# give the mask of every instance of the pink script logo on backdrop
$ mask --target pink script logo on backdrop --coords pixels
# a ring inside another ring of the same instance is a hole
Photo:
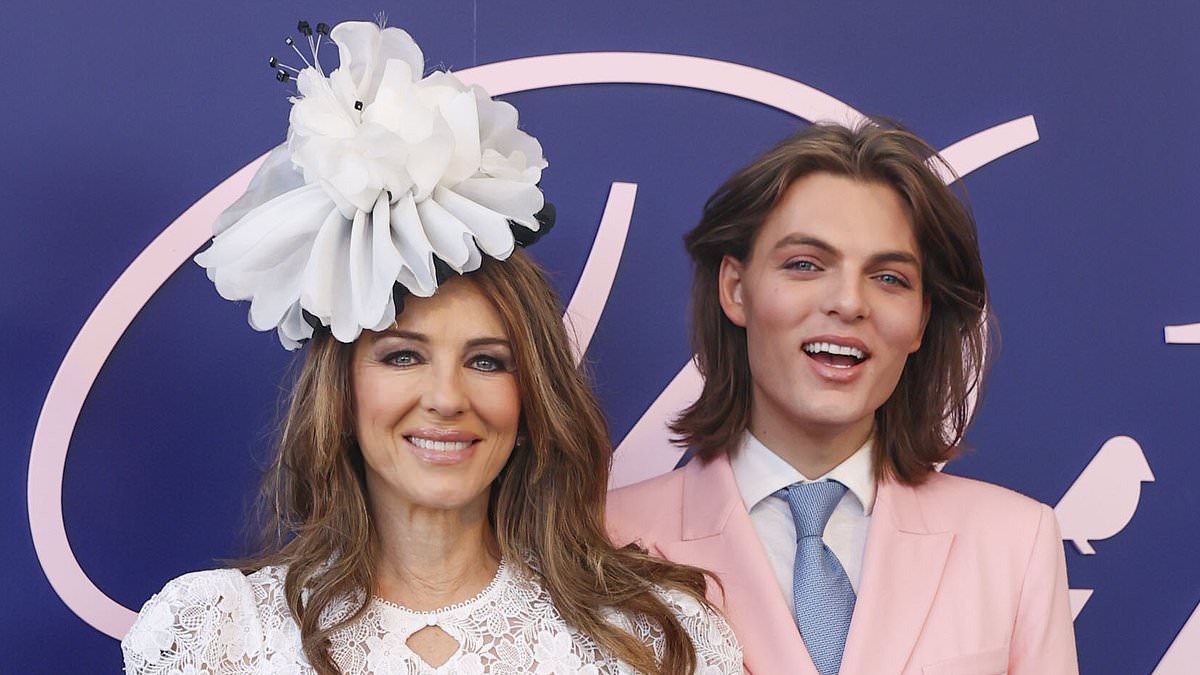
[[[261,161],[261,157],[233,174],[189,208],[139,254],[101,299],[70,346],[45,399],[31,446],[28,482],[29,519],[36,552],[48,580],[65,604],[86,623],[115,638],[125,635],[136,613],[110,598],[94,585],[74,557],[65,530],[62,511],[62,480],[68,448],[81,408],[104,362],[135,316],[161,285],[211,237],[211,222],[242,193]],[[456,73],[465,82],[478,84],[494,95],[558,86],[603,83],[629,83],[685,87],[723,93],[774,107],[809,121],[829,120],[852,124],[863,119],[863,115],[845,103],[803,83],[751,67],[704,58],[654,53],[603,52],[552,55],[517,59],[470,68]],[[567,310],[578,356],[585,353],[607,300],[628,232],[637,185],[613,182],[594,244]],[[612,480],[615,488],[671,469],[679,455],[667,449],[665,421],[697,396],[701,378],[690,362],[685,364],[617,447]],[[960,177],[1039,138],[1033,116],[1026,116],[983,130],[940,151]],[[1071,508],[1081,519],[1063,527],[1077,542],[1100,538],[1089,533],[1115,534],[1129,521],[1092,526],[1085,522],[1089,508]],[[1073,591],[1077,613],[1092,591]],[[664,447],[662,453],[631,453],[626,447]],[[1200,618],[1188,624],[1200,633]],[[1060,503],[1060,519],[1067,514]]]

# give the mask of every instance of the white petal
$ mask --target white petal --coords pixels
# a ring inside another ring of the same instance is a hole
[[[310,185],[286,193],[254,209],[215,238],[211,246],[195,257],[196,262],[209,271],[223,297],[237,300],[249,298],[254,289],[246,289],[236,276],[240,271],[268,269],[276,265],[286,256],[286,251],[280,250],[293,237],[311,236],[329,210],[331,203],[320,186]]]
[[[391,240],[390,209],[385,197],[381,196],[370,214],[364,213],[355,219],[352,229],[349,253],[349,268],[352,292],[355,304],[355,320],[361,326],[366,327],[378,324],[384,314],[401,266],[402,261]]]
[[[424,67],[422,53],[409,34],[398,28],[381,29],[377,24],[369,22],[343,22],[334,27],[330,37],[338,45],[340,68],[348,70],[357,86],[358,99],[367,102],[372,101],[382,78],[383,66],[388,59],[398,59],[407,63],[415,76],[419,76]]]
[[[329,86],[335,97],[352,119],[356,119],[356,103],[360,101],[357,89],[357,85],[349,71],[339,69],[332,72],[329,76]]]
[[[415,92],[409,90],[400,104],[400,112],[396,131],[405,142],[412,144],[422,143],[435,133],[434,124],[439,117],[435,107],[427,104],[418,97]]]
[[[476,244],[487,254],[499,259],[506,259],[512,252],[515,245],[514,238],[508,225],[507,217],[456,193],[450,189],[438,187],[433,194],[433,199],[453,216],[465,224],[474,237]]]
[[[368,162],[361,157],[352,155],[342,155],[337,172],[329,177],[329,182],[336,191],[359,211],[366,211],[371,209],[377,197],[381,186],[372,184],[370,169]]]
[[[547,166],[540,143],[536,139],[518,128],[518,117],[516,109],[506,102],[490,99],[482,88],[475,86],[471,88],[476,97],[480,115],[480,137],[483,147],[495,150],[506,158],[516,152],[522,152],[529,166],[541,169]]]
[[[534,215],[544,207],[544,196],[540,189],[527,183],[491,178],[472,178],[455,185],[453,191],[465,197],[524,225],[535,231],[539,227]]]
[[[382,60],[398,60],[403,61],[409,66],[414,80],[420,78],[424,70],[424,61],[422,51],[409,34],[400,28],[388,27],[383,30],[380,51],[378,57]]]
[[[508,156],[517,151],[526,156],[530,166],[546,169],[546,158],[542,156],[541,143],[535,138],[517,128],[517,109],[503,101],[495,101],[487,97],[487,92],[478,86],[473,86],[475,97],[479,105],[479,138],[484,147],[494,149],[500,154]]]
[[[411,195],[406,195],[393,205],[391,215],[392,243],[405,263],[396,278],[414,295],[422,297],[432,296],[436,288],[436,278],[432,258],[432,245],[424,233],[416,205]]]
[[[343,217],[347,220],[352,220],[357,209],[352,202],[351,202],[334,187],[328,180],[321,179],[314,184],[319,186],[326,195],[336,206]]]
[[[393,289],[403,265],[403,260],[393,244],[390,217],[390,205],[384,195],[377,202],[371,217],[372,276],[365,311],[360,314],[360,323],[365,327],[373,327],[386,319],[386,323],[390,323],[395,317],[394,307],[391,302]]]
[[[348,21],[337,24],[332,31],[330,37],[337,45],[339,52],[339,70],[349,72],[356,86],[356,95],[361,97],[362,93],[369,85],[378,61],[379,48],[382,41],[382,29],[376,24],[369,22]]]
[[[403,118],[405,106],[414,99],[410,91],[412,87],[412,75],[407,64],[401,61],[394,60],[387,62],[379,90],[371,103],[364,108],[362,121],[378,124],[394,132],[398,130]]]
[[[346,271],[346,250],[349,244],[349,233],[351,224],[338,213],[331,213],[320,228],[315,238],[309,259],[303,274],[301,289],[301,306],[312,314],[328,324],[333,316],[337,300],[338,291],[335,287],[340,279],[348,282]]]
[[[398,313],[395,308],[393,296],[389,294],[380,320],[376,324],[364,326],[365,329],[378,332],[387,329],[390,325],[394,323]]]
[[[318,75],[314,69],[305,68],[297,80],[309,84],[304,88],[305,96],[294,100],[289,119],[292,131],[301,136],[349,137],[353,136],[357,121],[349,114],[353,101],[342,101],[336,96],[327,79]]]
[[[452,98],[467,90],[466,86],[452,74],[442,71],[437,71],[414,83],[413,93],[417,96],[429,107],[438,108],[444,107]]]
[[[463,234],[463,244],[466,248],[468,252],[468,256],[467,261],[463,264],[461,272],[464,273],[475,271],[481,266],[482,258],[482,254],[479,248],[475,243],[473,237],[469,234]]]
[[[274,197],[303,186],[304,182],[303,174],[296,170],[291,160],[291,154],[285,143],[281,144],[271,151],[252,179],[245,193],[235,202],[218,216],[213,226],[214,235],[219,235],[255,208]]]
[[[419,202],[426,199],[440,180],[451,160],[453,149],[453,137],[449,128],[441,118],[436,118],[433,136],[425,141],[412,147],[406,169],[414,184],[414,197]]]
[[[288,255],[278,264],[255,275],[255,290],[251,304],[249,316],[250,323],[256,330],[265,331],[276,327],[283,319],[288,309],[298,302],[302,275],[311,252],[313,239],[310,234],[301,238],[295,237],[288,248]]]
[[[516,108],[507,102],[492,100],[480,86],[472,86],[472,92],[476,97],[478,107],[480,111],[480,140],[486,146],[496,148],[500,137],[506,136],[518,127],[518,114]],[[509,148],[504,148],[506,153]]]
[[[427,200],[416,205],[425,235],[431,243],[435,254],[451,267],[460,273],[468,271],[474,245],[469,243],[471,236],[465,225],[433,200]]]
[[[480,165],[479,118],[474,95],[470,92],[463,92],[450,100],[442,107],[441,112],[453,134],[454,142],[452,158],[440,182],[444,185],[451,186],[476,174]]]
[[[369,222],[371,215],[364,211],[358,211],[352,223],[348,251],[348,274],[354,310],[353,315],[357,323],[363,321],[370,300],[368,296],[371,285],[372,265],[370,226]]]
[[[288,310],[278,327],[278,335],[281,342],[286,349],[293,350],[301,347],[301,342],[311,338],[313,334],[313,329],[304,319],[299,304],[295,303]]]

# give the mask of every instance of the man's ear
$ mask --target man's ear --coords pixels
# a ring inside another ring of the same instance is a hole
[[[931,305],[930,300],[927,295],[923,300],[922,307],[921,329],[911,348],[909,353],[913,353],[919,350],[922,343],[924,332],[927,327],[931,312]]]
[[[730,255],[726,255],[722,259],[719,271],[718,280],[719,299],[723,310],[728,319],[737,326],[745,327],[746,321],[743,300],[742,280],[744,268],[743,263]]]

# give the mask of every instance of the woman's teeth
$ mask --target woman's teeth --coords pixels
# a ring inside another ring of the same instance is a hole
[[[466,441],[440,441],[416,437],[406,437],[408,441],[414,445],[423,449],[431,450],[441,452],[450,452],[463,450],[470,446],[472,442]]]

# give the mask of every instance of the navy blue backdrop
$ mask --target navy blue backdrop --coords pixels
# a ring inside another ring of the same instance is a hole
[[[28,490],[52,489],[29,478],[35,428],[68,349],[106,291],[155,237],[213,187],[284,138],[289,103],[265,63],[301,18],[332,23],[384,12],[422,45],[428,66],[460,69],[537,54],[628,51],[692,55],[751,66],[809,85],[864,112],[895,116],[940,148],[1006,121],[1033,115],[1038,138],[965,177],[977,218],[1002,339],[967,455],[946,470],[1004,484],[1055,506],[1071,488],[1085,505],[1129,500],[1130,480],[1142,488],[1109,524],[1078,521],[1095,552],[1066,543],[1071,586],[1083,604],[1075,623],[1084,673],[1184,673],[1185,656],[1200,654],[1200,585],[1200,452],[1198,331],[1163,328],[1200,322],[1200,286],[1196,282],[1200,85],[1200,8],[1180,4],[1157,10],[1121,3],[820,3],[757,0],[723,3],[443,1],[423,3],[335,2],[114,2],[48,2],[6,7],[0,54],[6,73],[0,116],[0,313],[9,329],[0,333],[0,510],[0,564],[6,584],[0,611],[0,673],[115,673],[121,664],[116,640],[78,617],[52,587],[34,546]],[[265,455],[291,355],[246,325],[246,308],[220,300],[199,266],[184,263],[146,303],[107,359],[79,414],[62,474],[62,520],[75,560],[102,593],[134,611],[169,578],[244,553],[241,527]],[[591,84],[512,93],[525,128],[540,139],[550,162],[542,187],[559,208],[559,225],[533,252],[569,299],[585,263],[613,180],[639,185],[632,221],[608,302],[587,354],[616,439],[622,439],[688,359],[683,310],[690,270],[680,242],[708,193],[734,169],[807,120],[753,101],[700,89],[642,84]],[[1106,441],[1124,435],[1136,441],[1134,455],[1097,454]],[[1154,479],[1125,470],[1142,456]]]

